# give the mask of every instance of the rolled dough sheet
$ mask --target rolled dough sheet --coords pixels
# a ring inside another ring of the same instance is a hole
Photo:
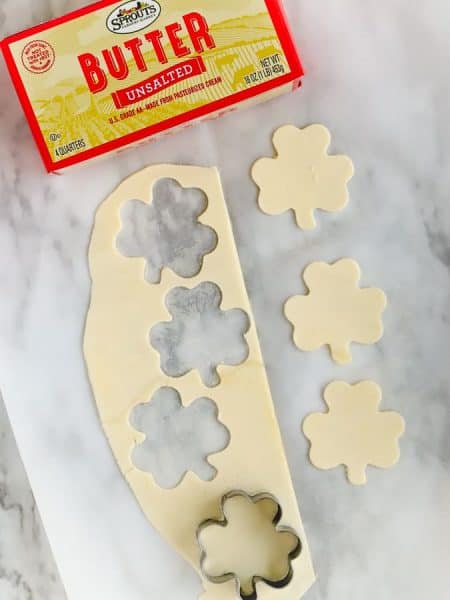
[[[307,542],[289,472],[260,349],[255,326],[240,267],[218,172],[215,168],[161,165],[147,168],[124,181],[98,208],[89,251],[89,262],[92,281],[91,299],[87,317],[84,341],[85,358],[101,421],[118,464],[148,519],[185,559],[199,572],[200,551],[196,541],[197,527],[206,519],[220,517],[220,498],[231,490],[242,489],[251,494],[270,492],[279,501],[284,513],[283,525],[292,527],[301,539],[303,551],[293,563],[294,577],[288,588],[277,590],[264,586],[259,590],[259,600],[292,600],[301,597],[315,579]],[[122,204],[131,198],[150,203],[152,186],[161,178],[173,178],[184,187],[198,187],[208,196],[208,208],[199,220],[215,230],[219,240],[216,249],[205,258],[201,273],[190,279],[184,279],[165,269],[160,284],[152,285],[144,280],[145,259],[124,257],[116,250],[115,241],[121,228],[120,211]],[[172,490],[161,489],[149,474],[135,468],[131,459],[132,448],[144,437],[129,424],[129,414],[134,406],[148,401],[160,387],[168,385],[176,389],[185,404],[206,395],[218,405],[220,420],[231,432],[231,443],[225,450],[209,459],[219,473],[212,482],[202,481],[189,472],[179,486]],[[221,309],[241,308],[250,316],[251,325],[246,337],[250,350],[248,359],[239,366],[218,366],[221,383],[215,388],[205,388],[196,370],[178,378],[172,378],[161,372],[158,353],[149,343],[148,334],[153,324],[171,319],[164,301],[168,291],[177,286],[195,287],[205,280],[219,285],[223,295]],[[218,585],[205,582],[205,593],[201,600],[226,600],[234,597],[235,589],[231,584]],[[122,520],[127,515],[116,515]]]

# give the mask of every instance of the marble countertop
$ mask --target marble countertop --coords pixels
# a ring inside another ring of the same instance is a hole
[[[2,398],[0,397],[0,564],[0,597],[4,600],[66,600],[66,596],[59,576],[25,471],[18,452]]]
[[[0,298],[0,385],[21,453],[69,600],[169,598],[193,599],[200,590],[194,574],[146,523],[118,472],[98,424],[80,350],[90,283],[85,256],[95,209],[122,178],[148,164],[165,162],[219,166],[290,466],[318,577],[306,600],[400,600],[447,599],[450,586],[450,367],[450,169],[449,5],[441,0],[429,3],[322,0],[286,0],[286,6],[302,52],[307,74],[303,90],[57,177],[45,175],[5,69],[0,64]],[[343,368],[332,364],[326,350],[304,355],[292,345],[290,327],[281,312],[284,300],[303,289],[300,274],[311,260],[333,261],[345,256],[356,259],[362,267],[364,285],[378,285],[389,297],[384,339],[374,347],[354,347],[354,363]],[[317,231],[300,232],[290,212],[273,218],[258,211],[256,188],[247,174],[254,159],[271,153],[271,133],[283,123],[302,125],[323,122],[333,132],[332,151],[351,155],[357,172],[350,185],[351,201],[344,213],[320,215]],[[372,378],[384,388],[384,407],[402,413],[407,424],[399,466],[389,471],[370,469],[368,486],[357,488],[347,485],[342,468],[322,473],[310,465],[300,425],[306,414],[322,410],[321,389],[335,378],[353,381]],[[4,600],[64,600],[64,595],[13,442],[5,414],[0,411],[0,597]],[[0,37],[80,5],[80,0],[39,2],[0,0]],[[113,595],[98,586],[107,571],[118,594]],[[68,480],[77,481],[77,492],[63,493]]]

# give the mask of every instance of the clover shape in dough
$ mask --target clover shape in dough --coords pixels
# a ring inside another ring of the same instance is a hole
[[[332,357],[338,363],[343,364],[351,362],[350,343],[373,344],[383,336],[383,325],[381,317],[387,303],[384,292],[376,288],[359,289],[359,283],[361,274],[359,265],[351,259],[343,259],[331,265],[321,262],[312,263],[305,270],[303,277],[309,291],[308,295],[290,297],[285,305],[285,315],[294,327],[294,342],[303,351],[313,351],[324,345],[329,345]]]
[[[141,257],[146,259],[145,279],[150,283],[160,283],[163,268],[169,268],[179,276],[187,278],[197,275],[201,269],[204,256],[212,252],[217,247],[217,236],[214,230],[198,221],[198,217],[206,210],[207,200],[203,191],[196,188],[183,188],[177,181],[170,179],[162,179],[156,183],[152,191],[153,200],[151,204],[138,200],[130,200],[121,207],[122,228],[117,237],[116,245],[120,253],[127,257]]]
[[[261,210],[271,215],[280,214],[290,209],[294,210],[298,226],[303,229],[313,229],[316,225],[314,210],[319,209],[331,212],[343,209],[348,201],[348,193],[347,184],[353,175],[354,169],[351,160],[345,156],[331,156],[327,153],[331,137],[327,128],[317,123],[303,129],[290,125],[283,126],[276,131],[273,138],[273,143],[277,153],[276,158],[261,158],[252,167],[252,177],[260,189],[259,202]]]
[[[226,449],[230,439],[229,431],[218,419],[218,410],[216,405],[210,398],[199,398],[187,406],[183,406],[179,393],[174,388],[164,387],[155,392],[151,402],[137,405],[131,413],[130,422],[133,427],[146,435],[146,439],[134,448],[132,457],[133,463],[139,469],[151,473],[159,486],[166,489],[171,489],[179,485],[188,471],[194,472],[199,478],[210,482],[217,474],[216,469],[207,461],[207,457]]]
[[[324,399],[329,409],[327,413],[316,413],[308,416],[303,423],[303,432],[311,443],[310,460],[318,469],[330,469],[342,464],[346,466],[348,479],[353,485],[362,485],[366,483],[366,469],[368,465],[384,468],[391,467],[398,462],[400,454],[398,440],[404,432],[405,428],[404,420],[398,413],[379,410],[382,395],[380,387],[370,380],[351,385],[343,381],[337,381],[328,385],[324,393]]]
[[[269,494],[264,493],[252,496],[240,491],[233,491],[224,496],[221,505],[221,515],[219,519],[209,519],[200,525],[197,536],[201,551],[200,565],[203,574],[208,581],[220,584],[234,580],[240,597],[245,600],[255,600],[257,596],[256,586],[260,581],[274,588],[281,588],[289,585],[293,575],[292,562],[301,553],[301,542],[295,531],[290,528],[278,525],[282,518],[282,510],[277,501]]]
[[[220,380],[217,370],[217,365],[239,365],[248,357],[249,348],[244,336],[250,325],[248,315],[241,309],[222,311],[220,307],[222,296],[218,286],[210,282],[204,282],[192,289],[180,287],[172,289],[167,295],[166,305],[173,318],[170,322],[159,323],[152,328],[150,334],[150,343],[161,354],[161,368],[168,376],[179,377],[197,368],[205,385],[211,387],[218,385]]]

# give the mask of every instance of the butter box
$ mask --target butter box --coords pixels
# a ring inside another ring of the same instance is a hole
[[[0,44],[15,87],[47,170],[53,172],[141,141],[164,132],[207,118],[213,118],[232,109],[258,102],[294,89],[300,85],[303,70],[280,0],[104,0],[9,37]]]

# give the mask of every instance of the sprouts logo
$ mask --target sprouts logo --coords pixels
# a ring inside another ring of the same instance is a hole
[[[121,34],[125,34],[137,32],[149,26],[157,20],[161,13],[161,5],[155,0],[131,0],[122,4],[112,11],[108,17],[106,23],[108,30],[114,33]]]

